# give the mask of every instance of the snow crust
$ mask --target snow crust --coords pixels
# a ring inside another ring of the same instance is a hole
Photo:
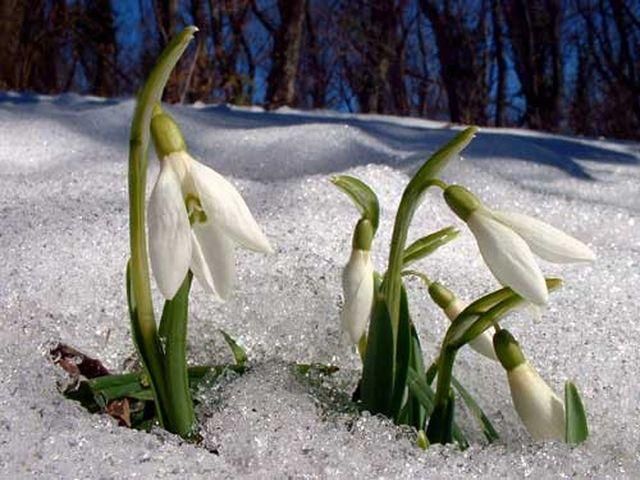
[[[532,363],[559,394],[566,379],[577,381],[588,409],[592,437],[580,448],[532,442],[514,414],[503,369],[470,351],[462,351],[455,372],[493,420],[502,440],[487,446],[472,420],[461,410],[461,424],[472,431],[473,446],[466,451],[436,446],[425,452],[412,445],[412,434],[386,420],[355,412],[348,401],[359,372],[358,356],[343,343],[339,325],[341,268],[348,259],[351,233],[358,214],[347,198],[328,182],[330,175],[348,173],[362,178],[378,192],[383,210],[373,257],[377,269],[384,270],[394,213],[407,180],[425,158],[455,133],[449,125],[425,120],[285,110],[275,113],[221,106],[167,107],[182,125],[193,155],[232,179],[277,251],[272,257],[238,250],[238,286],[227,304],[216,303],[195,285],[190,323],[190,360],[197,364],[231,360],[217,329],[223,328],[248,348],[252,371],[201,393],[198,411],[204,446],[197,447],[159,430],[149,434],[118,427],[110,417],[89,414],[77,404],[62,397],[56,384],[65,377],[45,355],[50,346],[60,340],[104,361],[113,371],[121,371],[133,352],[125,303],[124,270],[128,246],[126,173],[128,130],[134,102],[72,96],[46,97],[9,94],[0,95],[0,474],[1,478],[529,478],[638,478],[640,474],[640,340],[640,144],[582,139],[517,130],[483,129],[464,154],[465,158],[450,165],[443,178],[468,186],[491,206],[535,215],[589,243],[599,258],[590,266],[560,266],[542,263],[544,273],[561,275],[567,281],[538,320],[521,313],[506,321]],[[480,259],[471,235],[465,230],[459,239],[418,265],[469,301],[497,286]],[[430,362],[448,323],[416,281],[408,281],[411,310]],[[436,192],[427,195],[416,216],[409,240],[450,224],[461,226]],[[323,379],[302,377],[289,366],[292,361],[333,363],[341,368],[335,376]],[[151,155],[149,181],[152,185],[159,168]]]

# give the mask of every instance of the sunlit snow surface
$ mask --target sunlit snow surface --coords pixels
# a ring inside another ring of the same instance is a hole
[[[224,328],[248,349],[252,367],[248,374],[201,392],[198,410],[203,446],[193,446],[159,430],[148,434],[119,427],[109,417],[89,414],[77,404],[62,397],[56,384],[65,377],[46,357],[47,348],[60,340],[102,360],[118,372],[133,353],[125,304],[124,271],[128,245],[126,180],[128,129],[134,102],[74,97],[45,98],[3,94],[0,103],[0,478],[217,478],[638,478],[640,474],[640,145],[633,143],[586,140],[514,130],[482,130],[463,157],[446,169],[445,180],[467,185],[490,205],[536,215],[586,241],[599,255],[593,266],[542,265],[545,273],[561,275],[567,282],[538,321],[524,312],[504,322],[521,341],[530,360],[560,395],[566,378],[578,383],[589,412],[591,438],[580,448],[532,442],[514,414],[502,369],[469,351],[462,351],[455,371],[492,419],[501,436],[499,444],[487,445],[473,422],[462,409],[460,419],[475,444],[464,453],[452,447],[431,447],[426,453],[412,445],[412,433],[383,419],[354,413],[346,401],[358,378],[359,362],[339,333],[340,271],[348,256],[356,209],[328,182],[330,175],[347,173],[360,177],[377,190],[383,209],[381,227],[374,246],[377,269],[383,270],[395,208],[408,178],[428,155],[455,133],[446,124],[412,119],[287,111],[275,113],[223,107],[169,107],[182,126],[193,154],[228,177],[237,186],[277,250],[273,257],[238,251],[238,283],[231,301],[219,305],[195,286],[189,327],[190,359],[197,364],[231,361],[218,329]],[[469,300],[497,287],[479,258],[472,236],[467,232],[418,266]],[[447,323],[417,282],[409,281],[411,310],[430,362]],[[451,223],[459,225],[436,192],[428,194],[413,223],[411,239]],[[342,370],[322,383],[299,377],[289,366],[293,361],[332,363]],[[153,155],[148,183],[152,183],[158,169]]]

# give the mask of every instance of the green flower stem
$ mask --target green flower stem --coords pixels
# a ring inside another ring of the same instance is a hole
[[[441,443],[443,444],[451,442],[450,428],[447,424],[449,420],[447,414],[450,407],[449,402],[452,402],[451,393],[452,372],[457,352],[457,349],[443,347],[438,362],[437,386],[434,401],[434,410],[430,417],[427,432],[427,437],[431,443]]]
[[[169,43],[163,52],[138,96],[130,133],[129,170],[130,242],[131,250],[130,266],[131,284],[131,292],[136,308],[136,315],[132,316],[133,338],[145,368],[149,375],[160,420],[167,429],[172,430],[172,409],[167,393],[171,386],[166,384],[164,376],[163,353],[157,332],[152,302],[147,254],[145,219],[145,198],[147,159],[150,131],[150,121],[153,108],[160,100],[169,75],[187,46],[197,28],[187,27]]]
[[[442,188],[443,182],[435,178],[453,157],[458,153],[470,142],[477,130],[475,127],[469,127],[457,135],[443,147],[439,150],[418,170],[405,189],[396,215],[390,250],[388,266],[384,284],[384,295],[391,320],[394,342],[394,346],[397,340],[400,306],[401,282],[401,276],[403,265],[403,255],[410,225],[416,210],[423,195],[430,186],[437,186]]]
[[[167,395],[171,408],[171,421],[172,431],[186,439],[192,432],[195,420],[192,400],[189,388],[189,379],[186,358],[186,350],[188,310],[188,300],[193,274],[189,271],[183,283],[173,299],[165,302],[159,330],[160,337],[165,340],[165,377],[168,390]]]

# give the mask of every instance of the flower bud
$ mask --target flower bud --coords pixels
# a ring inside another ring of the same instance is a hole
[[[557,396],[525,358],[518,343],[509,332],[503,329],[494,336],[494,345],[496,353],[501,363],[506,370],[509,385],[514,406],[525,427],[535,440],[564,440],[565,418],[565,408],[561,399]]]
[[[355,228],[353,237],[352,244],[353,249],[368,251],[370,251],[373,239],[374,232],[373,227],[370,221],[366,218],[361,218],[358,222]]]
[[[352,343],[358,344],[365,333],[369,321],[374,299],[374,268],[371,259],[371,253],[367,250],[354,249],[348,262],[343,271],[343,282],[344,304],[341,316],[342,329],[348,334]]]
[[[455,320],[465,307],[464,303],[452,293],[453,292],[438,282],[434,282],[430,284],[428,291],[433,300],[444,312],[451,321]],[[473,340],[469,342],[469,346],[474,350],[484,356],[492,360],[497,360],[492,343],[491,335],[487,330]]]
[[[151,133],[157,155],[161,159],[172,153],[177,152],[186,151],[187,147],[181,132],[175,121],[158,106],[153,109],[153,115],[151,121]]]
[[[447,204],[456,215],[464,221],[466,222],[470,215],[475,211],[482,207],[482,204],[478,198],[465,188],[459,185],[449,185],[444,191],[444,198]]]

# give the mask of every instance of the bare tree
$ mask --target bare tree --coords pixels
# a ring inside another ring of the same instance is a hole
[[[360,111],[367,113],[397,113],[406,114],[409,110],[404,80],[405,68],[405,44],[408,27],[402,23],[402,8],[408,4],[406,0],[395,1],[371,2],[364,0],[342,2],[338,27],[342,31],[341,62],[344,76],[349,88],[357,98]]]
[[[420,0],[420,8],[431,23],[434,32],[439,55],[441,75],[447,94],[451,121],[461,123],[486,124],[488,97],[488,89],[486,81],[487,69],[487,42],[486,7],[482,1],[475,15],[469,15],[468,2],[459,2],[428,0]]]
[[[603,129],[602,133],[619,137],[640,138],[640,13],[640,3],[636,0],[611,0],[607,2],[600,0],[584,0],[578,2],[577,6],[586,30],[586,40],[592,65],[602,84],[599,93],[600,100],[594,107],[594,114]]]
[[[17,88],[19,84],[18,71],[16,67],[20,62],[18,57],[21,46],[21,38],[20,31],[23,26],[26,19],[25,14],[29,2],[25,0],[5,0],[0,3],[0,45],[2,45],[4,58],[0,63],[0,88],[5,89]]]
[[[496,66],[496,95],[495,102],[494,125],[499,127],[503,124],[506,99],[506,78],[507,66],[504,49],[502,25],[504,21],[502,13],[501,0],[491,0],[492,18],[492,31],[494,55]]]
[[[561,30],[563,15],[561,0],[504,0],[503,4],[505,17],[513,50],[513,59],[526,103],[525,122],[529,127],[537,129],[554,130],[558,128],[561,116],[561,105],[563,81],[563,64],[561,48]]]
[[[89,91],[94,94],[107,97],[116,95],[118,91],[118,78],[120,74],[117,67],[117,47],[112,6],[110,0],[86,0],[83,9],[74,23],[75,43],[74,49],[79,53],[79,58],[89,83]]]
[[[280,17],[280,24],[274,32],[274,40],[272,54],[272,65],[267,80],[266,106],[271,109],[286,105],[293,105],[296,93],[295,88],[295,83],[299,62],[307,0],[277,0]]]

